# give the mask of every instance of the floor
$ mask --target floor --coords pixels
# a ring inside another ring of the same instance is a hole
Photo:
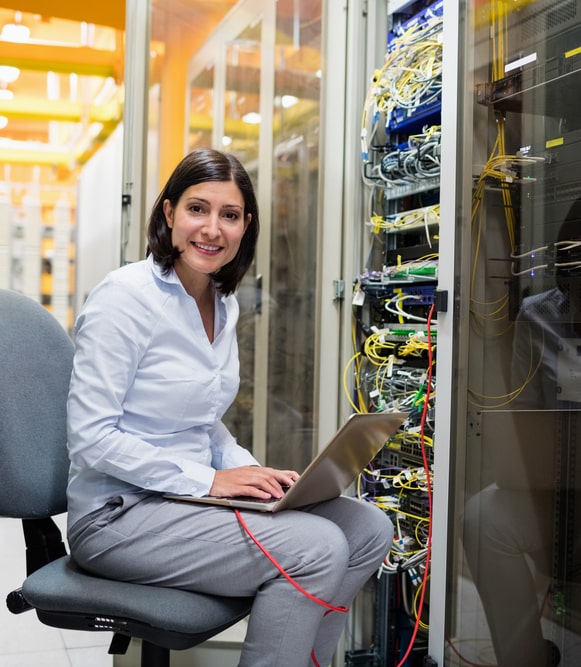
[[[107,652],[112,633],[67,631],[49,627],[40,623],[32,610],[16,616],[9,612],[4,602],[7,594],[20,586],[25,573],[25,552],[21,524],[18,520],[12,519],[0,518],[0,631],[0,666],[8,667],[113,667],[113,658]],[[62,530],[62,516],[59,521]]]
[[[42,625],[32,610],[19,615],[10,614],[3,600],[9,592],[19,587],[24,576],[25,562],[24,543],[20,521],[13,519],[0,518],[0,594],[3,599],[0,603],[0,666],[6,667],[113,667],[113,657],[107,654],[111,634],[60,630]],[[449,642],[445,663],[451,667],[464,667],[468,664],[496,665],[487,628],[476,592],[471,582],[465,580],[458,590],[463,599],[461,607],[464,611],[457,636]],[[245,630],[243,623],[228,631],[236,635],[225,637],[210,649],[179,652],[173,659],[176,664],[190,667],[217,665],[221,667],[237,663],[237,655]],[[581,652],[581,636],[568,632],[566,637],[562,637],[565,650],[562,661],[562,667],[579,667]],[[117,658],[118,667],[132,667],[140,662],[133,646],[125,657]],[[545,625],[545,636],[551,637],[551,624],[547,621]],[[59,517],[58,523],[64,533],[64,517]],[[223,651],[229,646],[236,649]]]
[[[69,631],[49,627],[39,622],[33,610],[16,615],[8,611],[5,603],[6,595],[20,586],[25,574],[25,550],[21,524],[20,520],[0,518],[0,667],[113,667],[113,657],[107,653],[112,633]],[[244,620],[200,647],[172,654],[172,666],[203,667],[229,667],[237,664],[240,649],[246,630],[246,624]],[[135,667],[140,664],[138,645],[133,642],[126,655],[115,658],[116,667]],[[65,515],[56,518],[61,534],[65,534]]]
[[[495,656],[488,628],[478,594],[472,580],[460,578],[457,585],[457,609],[461,609],[456,622],[456,632],[446,643],[445,663],[446,667],[468,667],[472,665],[479,667],[497,667]],[[558,667],[579,667],[581,663],[581,642],[580,627],[575,630],[565,629],[550,618],[546,617],[541,620],[544,638],[553,640],[559,647],[561,654],[561,660]]]

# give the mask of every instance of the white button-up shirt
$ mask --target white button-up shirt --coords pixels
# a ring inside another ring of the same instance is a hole
[[[216,297],[215,337],[212,344],[207,337],[196,302],[187,293],[173,270],[165,277],[150,255],[147,260],[131,264],[112,272],[91,293],[75,325],[75,354],[68,401],[68,444],[71,463],[68,490],[68,517],[69,525],[121,493],[162,492],[200,496],[207,494],[213,482],[215,470],[247,465],[258,465],[257,459],[238,444],[221,421],[223,414],[235,398],[239,384],[239,366],[236,330],[239,310],[236,296]]]

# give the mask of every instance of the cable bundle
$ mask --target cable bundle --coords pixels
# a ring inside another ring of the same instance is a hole
[[[388,152],[381,160],[378,169],[373,172],[389,185],[404,185],[438,177],[440,173],[441,138],[441,128],[438,126],[424,129],[423,134],[410,136],[406,145]]]

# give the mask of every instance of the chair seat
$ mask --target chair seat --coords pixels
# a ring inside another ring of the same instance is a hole
[[[253,599],[221,597],[162,587],[113,581],[90,575],[80,569],[68,555],[49,563],[27,577],[22,588],[24,597],[36,610],[41,622],[64,628],[111,631],[138,637],[171,649],[184,649],[195,645],[226,628],[248,615]]]

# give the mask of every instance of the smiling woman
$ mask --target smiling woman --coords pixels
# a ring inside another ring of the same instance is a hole
[[[70,470],[68,490],[68,539],[73,559],[89,572],[117,579],[218,595],[254,597],[239,667],[303,667],[309,663],[329,665],[345,623],[341,613],[327,616],[313,600],[334,611],[343,611],[382,561],[394,534],[388,515],[368,502],[344,496],[268,516],[260,512],[233,513],[229,508],[178,502],[168,496],[249,496],[264,500],[282,497],[284,488],[299,479],[296,470],[263,466],[229,431],[222,419],[237,394],[240,382],[236,326],[240,309],[235,291],[252,262],[258,234],[258,209],[249,176],[235,156],[210,149],[199,149],[186,156],[174,170],[153,209],[148,228],[148,258],[114,270],[91,292],[75,326],[75,352],[67,405]],[[253,535],[259,535],[264,554],[276,552],[277,568],[255,548]],[[294,580],[298,598],[288,586],[289,575]]]
[[[224,266],[234,259],[238,252],[243,235],[250,221],[251,214],[244,215],[244,201],[238,185],[233,181],[209,182],[191,186],[185,190],[174,209],[169,199],[164,200],[163,205],[167,225],[172,231],[172,243],[181,253],[174,266],[177,274],[191,296],[200,297],[211,283],[211,275],[217,273]]]
[[[249,175],[234,155],[210,149],[199,149],[186,156],[177,166],[154,204],[147,232],[148,242],[147,255],[152,254],[165,273],[173,269],[186,277],[186,284],[193,287],[212,281],[222,294],[229,295],[236,289],[253,260],[259,231],[259,219],[257,201]],[[199,247],[196,243],[208,244],[206,249]]]

